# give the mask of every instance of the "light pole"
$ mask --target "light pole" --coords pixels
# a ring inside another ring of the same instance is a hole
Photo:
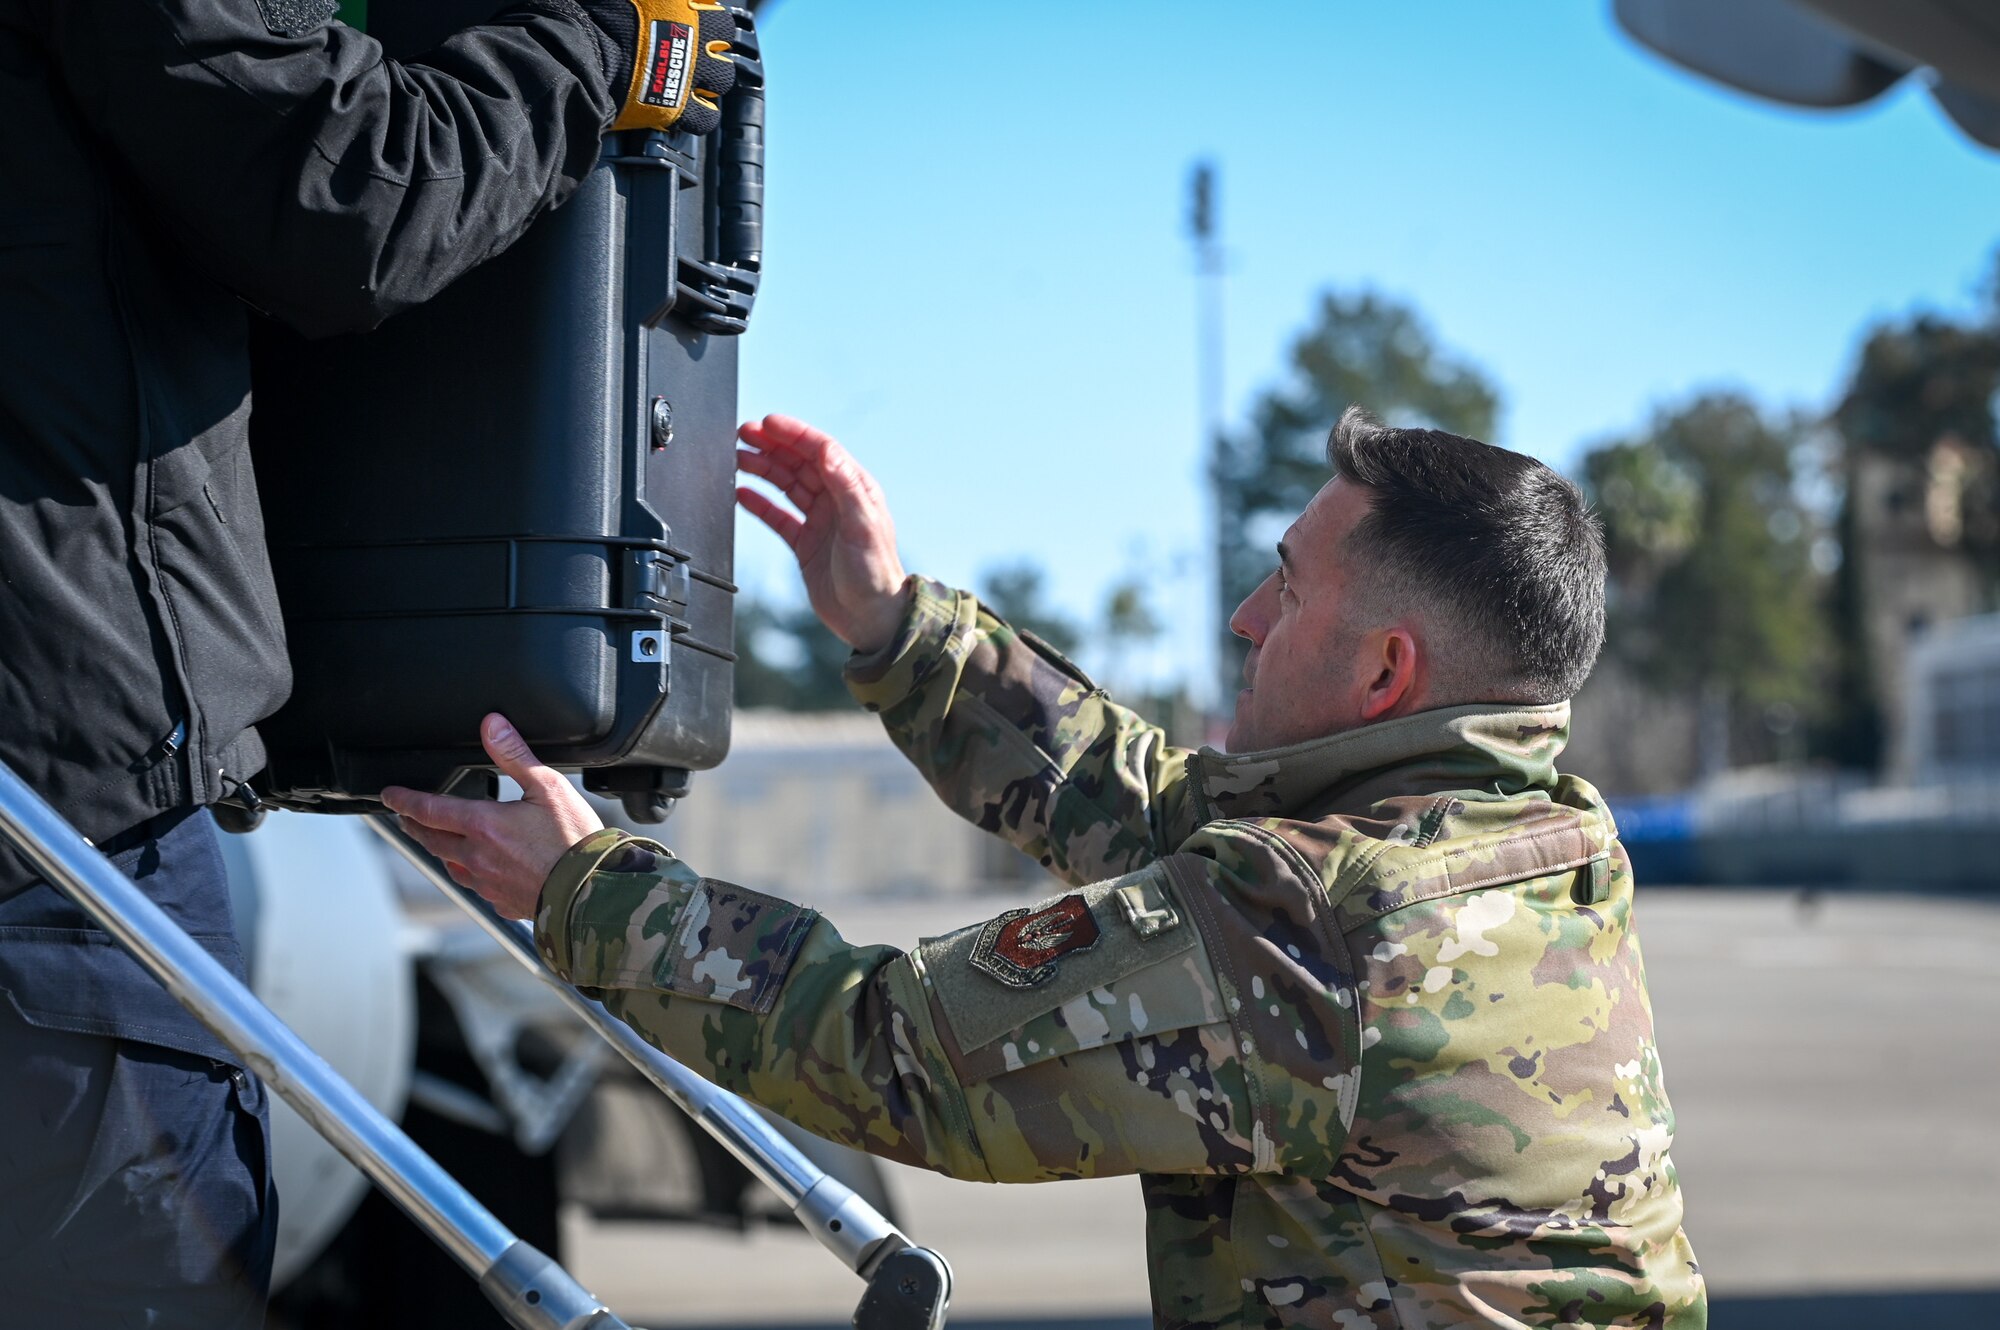
[[[1215,659],[1211,682],[1215,691],[1211,711],[1219,713],[1233,694],[1233,680],[1225,648],[1226,624],[1231,611],[1225,565],[1226,545],[1222,507],[1224,450],[1223,404],[1224,394],[1223,296],[1224,258],[1219,232],[1217,170],[1212,160],[1196,160],[1190,175],[1188,226],[1195,252],[1197,285],[1197,345],[1199,406],[1208,497],[1209,546],[1214,566],[1211,599],[1216,617],[1207,636]]]

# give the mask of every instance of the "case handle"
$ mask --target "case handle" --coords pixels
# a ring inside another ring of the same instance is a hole
[[[713,140],[712,205],[700,262],[682,258],[677,282],[679,311],[692,327],[713,335],[739,335],[745,330],[759,288],[763,228],[765,129],[765,74],[754,18],[745,8],[732,8],[738,31],[733,47],[737,82],[721,104],[721,123]]]

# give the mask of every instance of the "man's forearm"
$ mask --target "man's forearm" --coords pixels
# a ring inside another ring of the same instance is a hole
[[[931,1029],[925,999],[903,953],[889,947],[850,947],[815,911],[700,876],[665,849],[609,830],[585,840],[560,864],[545,888],[535,934],[545,961],[661,1049],[721,1085],[828,1139],[884,1157],[972,1180],[993,1181],[972,1139],[961,1093]]]
[[[567,196],[599,160],[600,137],[619,103],[609,84],[622,70],[583,11],[568,0],[530,0],[444,42],[418,62],[394,63],[368,36],[335,23],[274,32],[255,3],[178,6],[67,0],[51,7],[50,49],[80,118],[131,171],[150,207],[186,246],[193,262],[255,305],[308,334],[358,330],[431,296],[460,274],[510,244],[543,209]]]
[[[1065,658],[981,607],[974,596],[915,578],[903,626],[887,648],[849,663],[848,683],[857,700],[881,714],[888,733],[956,813],[1013,843],[1066,880],[1078,884],[1134,870],[1169,850],[1190,832],[1184,789],[1185,752],[1168,748],[1163,731],[1112,701]]]
[[[725,1087],[830,1140],[969,1181],[1028,1182],[1151,1171],[1188,1172],[1276,1165],[1275,1146],[1259,1151],[1251,1131],[1257,1073],[1226,1009],[1225,987],[1205,959],[1194,922],[1165,865],[1082,889],[1040,909],[1043,927],[1029,930],[1021,908],[925,942],[916,952],[849,944],[815,911],[696,874],[662,847],[609,830],[584,839],[558,866],[543,890],[536,931],[544,959],[656,1046]],[[1040,948],[1042,972],[1023,984],[995,977],[1026,948]],[[1302,1118],[1315,1150],[1326,1134],[1317,1114]]]

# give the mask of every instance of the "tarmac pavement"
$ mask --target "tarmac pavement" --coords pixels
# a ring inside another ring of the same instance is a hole
[[[1991,1218],[2000,1183],[2000,898],[1643,888],[1638,909],[1668,1087],[1680,1124],[1673,1152],[1687,1196],[1689,1234],[1710,1284],[1714,1327],[1834,1330],[2000,1324],[2000,1231]],[[1135,1330],[1149,1324],[1140,1200],[1133,1179],[1006,1187],[964,1183],[885,1164],[906,1232],[947,1256],[957,1276],[951,1324],[994,1330]],[[572,1270],[635,1326],[793,1327],[846,1325],[861,1284],[798,1229],[773,1227],[748,1234],[571,1219],[565,1238]],[[827,911],[849,940],[902,945],[1016,903],[957,901],[828,904]]]

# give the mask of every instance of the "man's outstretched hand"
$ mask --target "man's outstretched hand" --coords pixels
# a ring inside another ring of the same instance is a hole
[[[738,469],[771,482],[799,511],[797,517],[754,489],[738,488],[737,500],[788,544],[798,561],[813,609],[828,629],[855,651],[872,652],[888,644],[900,626],[906,606],[904,569],[897,553],[893,523],[880,487],[840,444],[826,434],[790,417],[771,415],[741,427]]]
[[[488,714],[481,725],[482,743],[497,768],[522,786],[523,798],[505,803],[430,794],[393,786],[381,792],[381,801],[399,815],[403,829],[443,863],[453,879],[477,892],[507,918],[532,918],[543,883],[566,851],[604,825],[593,809],[564,776],[539,761],[515,729],[499,714]]]

